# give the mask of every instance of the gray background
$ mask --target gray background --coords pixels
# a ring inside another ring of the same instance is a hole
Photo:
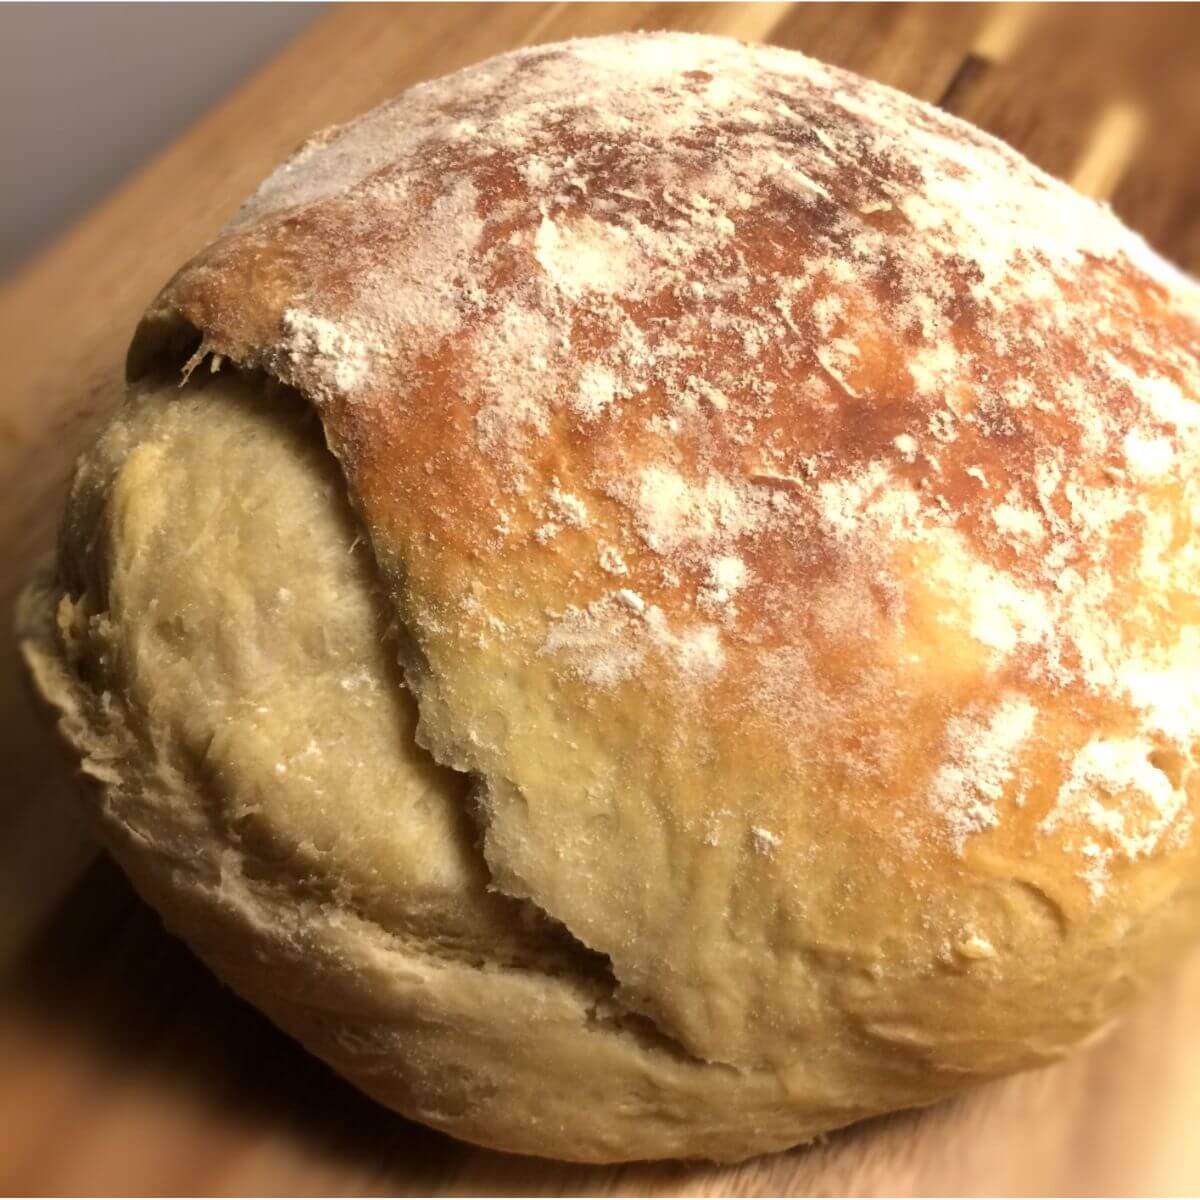
[[[0,276],[10,274],[21,262],[111,189],[170,138],[207,109],[316,16],[323,6],[316,4],[15,3],[0,6]]]

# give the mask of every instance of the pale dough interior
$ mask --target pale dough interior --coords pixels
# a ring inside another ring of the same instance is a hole
[[[261,871],[336,900],[386,928],[457,952],[504,961],[548,960],[555,970],[596,971],[594,958],[531,907],[491,890],[470,811],[472,780],[438,765],[416,742],[417,709],[402,680],[388,607],[316,417],[295,394],[264,379],[227,374],[181,393],[173,383],[135,395],[87,461],[66,539],[105,539],[104,546],[78,546],[63,558],[105,577],[76,580],[77,587],[107,593],[101,625],[132,712],[144,715],[150,742],[188,774],[208,782],[205,798],[213,828]]]

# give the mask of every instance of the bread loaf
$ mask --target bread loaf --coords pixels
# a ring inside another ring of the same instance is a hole
[[[132,339],[129,400],[76,472],[56,562],[31,585],[21,609],[27,659],[82,764],[102,838],[148,901],[224,980],[367,1092],[406,1115],[491,1147],[593,1162],[684,1155],[729,1160],[791,1145],[868,1115],[932,1102],[973,1082],[1047,1061],[1092,1036],[1181,953],[1200,928],[1200,858],[1194,824],[1200,780],[1200,292],[1112,216],[973,127],[893,91],[787,51],[664,33],[522,49],[421,87],[304,145],[162,291]]]

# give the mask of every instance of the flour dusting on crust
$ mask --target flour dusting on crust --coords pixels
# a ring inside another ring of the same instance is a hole
[[[285,281],[270,363],[336,411],[351,477],[378,444],[406,447],[377,488],[399,527],[464,545],[483,580],[452,616],[598,690],[669,685],[682,703],[719,705],[796,747],[797,762],[842,763],[850,786],[900,769],[884,714],[902,702],[931,729],[921,804],[941,822],[945,847],[964,854],[1022,801],[1041,811],[1040,835],[1076,848],[1090,892],[1100,894],[1118,857],[1140,858],[1185,835],[1200,730],[1199,553],[1200,306],[1196,287],[1099,206],[1045,175],[1005,145],[932,107],[792,52],[692,35],[606,37],[520,51],[414,89],[353,123],[319,136],[261,187],[204,264],[232,289],[268,253]],[[1022,793],[1023,764],[1047,729],[1075,743],[1042,793]],[[562,568],[556,604],[535,601],[532,582]],[[1168,778],[1152,761],[1169,752],[1184,765]],[[189,311],[185,284],[168,301]]]

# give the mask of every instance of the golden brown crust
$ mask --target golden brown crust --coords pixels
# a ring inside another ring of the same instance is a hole
[[[258,191],[225,235],[174,277],[150,312],[130,352],[135,377],[193,331],[200,349],[272,372],[316,403],[411,644],[406,671],[433,754],[484,781],[488,865],[500,888],[533,901],[612,962],[623,1001],[700,1059],[788,1073],[814,1060],[829,1079],[876,1073],[880,1096],[1024,1066],[1082,1039],[1174,952],[1194,922],[1200,719],[1200,562],[1195,541],[1200,332],[1196,289],[1110,216],[972,128],[903,96],[790,53],[704,38],[657,34],[527,49],[420,88],[305,147]]]

